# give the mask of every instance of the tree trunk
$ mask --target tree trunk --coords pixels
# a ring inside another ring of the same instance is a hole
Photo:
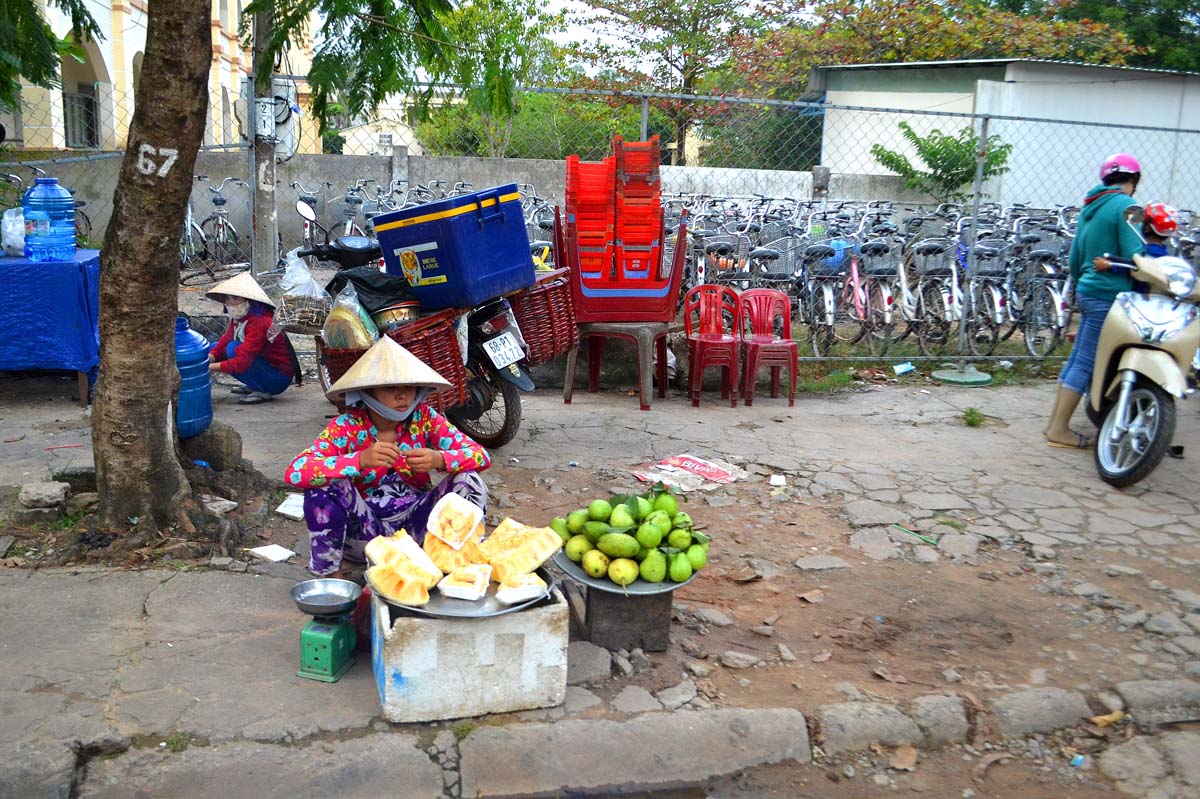
[[[118,530],[133,526],[146,535],[167,527],[195,531],[188,512],[198,509],[175,451],[173,403],[179,380],[174,361],[173,328],[177,310],[178,242],[191,186],[195,160],[203,137],[208,97],[207,83],[212,55],[210,0],[155,0],[150,6],[142,75],[135,98],[135,109],[101,257],[100,304],[100,370],[93,411],[93,443],[100,503],[98,522],[102,529]]]

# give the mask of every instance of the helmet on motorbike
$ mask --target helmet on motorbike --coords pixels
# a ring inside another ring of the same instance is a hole
[[[1178,215],[1176,209],[1161,202],[1153,202],[1147,204],[1144,210],[1144,222],[1156,235],[1168,237],[1176,233],[1178,229]]]
[[[1102,181],[1111,175],[1120,174],[1140,174],[1141,168],[1137,159],[1130,155],[1122,153],[1118,153],[1107,158],[1101,165],[1099,176]]]

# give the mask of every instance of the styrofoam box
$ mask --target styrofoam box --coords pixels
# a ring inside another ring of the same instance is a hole
[[[567,671],[568,609],[561,592],[555,587],[551,602],[529,609],[485,619],[442,619],[413,615],[393,615],[391,607],[372,595],[372,662],[384,718],[395,723],[441,720],[560,705],[565,697]]]

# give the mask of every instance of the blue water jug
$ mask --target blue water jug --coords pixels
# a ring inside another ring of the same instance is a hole
[[[197,331],[191,330],[187,318],[181,315],[177,317],[175,332],[175,347],[177,367],[181,377],[181,384],[176,415],[176,423],[180,438],[194,437],[204,432],[209,426],[213,418],[208,354],[210,346],[206,338]]]
[[[72,195],[52,177],[36,177],[35,185],[23,194],[22,203],[26,230],[25,235],[26,255],[32,262],[73,261],[76,252],[75,223],[75,205]]]

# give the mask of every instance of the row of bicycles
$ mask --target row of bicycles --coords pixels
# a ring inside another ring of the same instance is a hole
[[[871,355],[885,355],[898,343],[911,338],[922,355],[937,356],[957,350],[961,334],[971,355],[994,355],[1004,341],[1020,341],[1030,356],[1047,356],[1062,342],[1071,324],[1072,305],[1067,260],[1078,209],[1068,206],[1045,208],[983,204],[974,218],[961,205],[945,204],[932,208],[897,208],[888,201],[822,203],[757,197],[736,199],[681,195],[663,199],[669,226],[683,208],[690,208],[688,270],[683,284],[718,283],[741,289],[768,287],[786,291],[792,299],[794,320],[805,327],[815,356],[835,354],[838,344],[865,345]],[[1186,212],[1173,251],[1188,259],[1195,257],[1197,214]]]
[[[189,200],[180,241],[180,283],[188,286],[207,284],[249,268],[249,231],[242,233],[230,217],[228,187],[245,191],[245,207],[250,207],[252,200],[249,183],[236,177],[226,177],[218,182],[205,175],[196,175],[196,185],[204,185],[211,210],[203,219],[196,216],[194,199]],[[316,211],[337,218],[325,228],[331,237],[348,236],[373,236],[372,220],[380,214],[424,204],[474,191],[470,183],[435,180],[423,184],[397,180],[384,185],[370,178],[359,179],[342,189],[329,180],[311,187],[294,180],[289,185],[298,198]],[[324,242],[321,226],[306,219],[299,219],[298,237],[288,245],[311,248]],[[285,240],[281,231],[280,250],[284,248]],[[330,205],[338,209],[329,214]]]

